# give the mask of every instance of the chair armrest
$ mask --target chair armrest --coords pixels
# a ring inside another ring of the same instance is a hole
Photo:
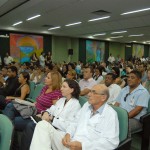
[[[148,113],[140,117],[140,122],[143,123],[146,121],[147,123],[148,119],[150,122],[150,113]]]
[[[117,148],[114,150],[130,150],[131,144],[132,139],[131,138],[127,138],[125,141],[121,142]]]

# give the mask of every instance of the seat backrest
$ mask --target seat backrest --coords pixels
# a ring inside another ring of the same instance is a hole
[[[0,150],[10,150],[11,142],[13,131],[14,128],[12,123],[8,117],[2,114],[0,114]]]
[[[127,139],[128,133],[128,121],[129,123],[128,119],[128,115],[127,111],[122,108],[116,106],[112,106],[113,109],[117,112],[119,123],[119,138],[120,142],[122,142]]]
[[[44,84],[37,84],[33,93],[32,100],[32,102],[35,102],[37,97],[39,96],[41,91],[44,86]]]
[[[35,83],[33,81],[29,81],[30,93],[28,97],[28,98],[32,98],[34,91],[35,87]]]
[[[150,98],[148,104],[148,109],[147,110],[149,114],[150,112]]]
[[[81,107],[88,101],[87,97],[84,96],[80,96],[79,98],[79,102],[81,106]]]

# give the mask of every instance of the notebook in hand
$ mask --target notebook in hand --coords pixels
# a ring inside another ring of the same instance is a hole
[[[34,116],[30,116],[31,120],[33,120],[34,123],[37,123],[42,120],[41,118],[35,115]]]

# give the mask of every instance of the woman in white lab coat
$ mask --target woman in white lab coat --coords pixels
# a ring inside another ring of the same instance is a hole
[[[49,142],[52,143],[48,140],[50,140],[51,129],[59,134],[60,134],[63,136],[65,135],[66,129],[75,118],[76,113],[80,110],[81,107],[78,100],[80,92],[80,88],[77,82],[73,80],[68,79],[63,82],[61,90],[62,94],[64,97],[58,100],[56,104],[51,106],[51,107],[44,112],[43,112],[41,117],[42,119],[36,126],[38,126],[40,123],[42,126],[42,130],[39,132],[45,132],[48,134],[47,135],[39,133],[38,137],[40,138],[38,139],[37,140],[35,136],[33,139],[33,141],[30,149],[42,150],[46,149],[48,150],[47,147],[49,147]],[[31,123],[33,124],[27,125],[23,135],[21,144],[21,148],[26,149],[28,149],[28,147],[30,144],[33,133],[35,127],[35,124]],[[39,142],[35,142],[38,140],[39,140]],[[41,146],[42,144],[42,148]]]

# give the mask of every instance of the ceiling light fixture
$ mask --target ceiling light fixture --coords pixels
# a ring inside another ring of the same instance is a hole
[[[110,18],[110,16],[104,16],[106,17],[97,18],[89,20],[87,21],[90,22],[100,20]]]
[[[20,24],[24,22],[20,21],[15,23],[11,26],[15,26]]]
[[[150,8],[144,8],[146,9],[142,9],[133,11],[126,12],[119,15],[125,15],[135,13],[146,11],[150,10]]]
[[[99,36],[106,35],[106,33],[102,33],[98,34],[94,34],[93,36]]]
[[[128,32],[126,31],[117,31],[115,32],[110,33],[112,34],[118,34]]]
[[[41,16],[42,15],[35,15],[35,16],[28,18],[27,21],[34,19]]]
[[[56,27],[50,28],[47,30],[52,30],[57,29],[62,27],[58,26]]]
[[[122,38],[124,36],[116,36],[114,37],[109,37],[112,38]]]
[[[83,23],[81,22],[75,22],[77,23],[73,23],[65,25],[66,26],[71,26]]]
[[[139,36],[143,36],[145,34],[139,34],[137,35],[130,35],[127,37],[134,37]]]

